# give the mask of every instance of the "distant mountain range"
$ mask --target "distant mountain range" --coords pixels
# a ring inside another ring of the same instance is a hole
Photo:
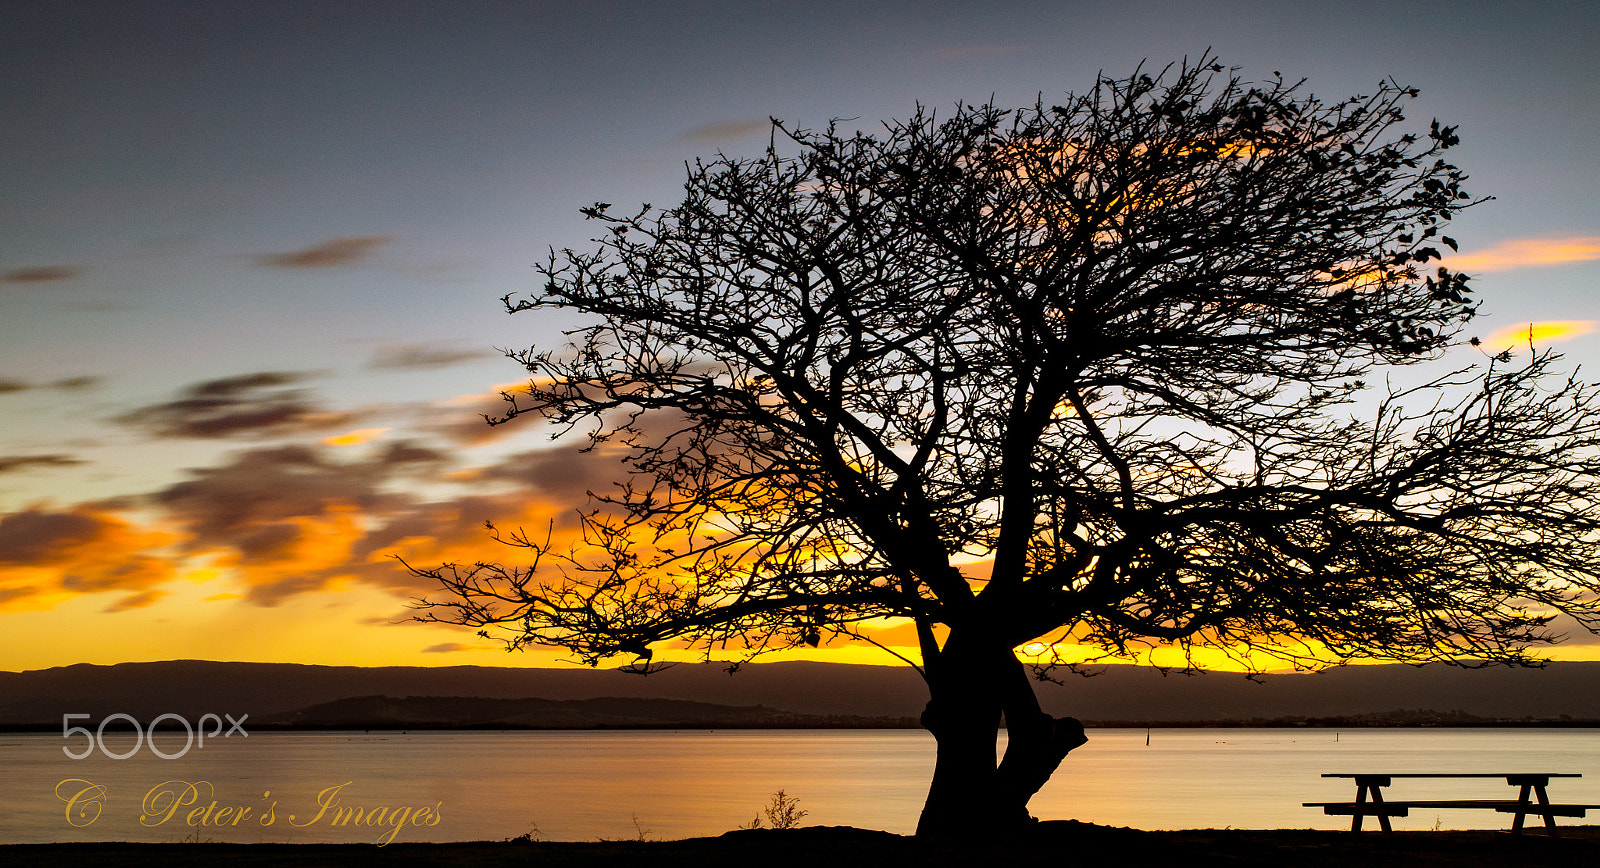
[[[416,729],[497,728],[501,729],[716,728],[889,728],[915,726],[915,719],[794,713],[764,706],[732,706],[676,699],[616,698],[557,700],[534,698],[512,699],[438,696],[412,697],[364,696],[319,704],[294,712],[262,716],[257,728],[338,729]]]
[[[63,714],[88,714],[91,722],[119,712],[146,721],[169,712],[196,722],[204,713],[249,715],[249,726],[351,727],[785,727],[914,725],[927,695],[914,669],[898,667],[796,662],[746,664],[731,677],[721,664],[685,664],[645,677],[612,670],[487,667],[354,667],[191,661],[98,665],[85,664],[24,672],[0,672],[0,727],[60,729]],[[1065,676],[1065,685],[1039,684],[1041,702],[1049,712],[1100,724],[1165,725],[1200,722],[1242,724],[1259,721],[1366,724],[1600,721],[1600,667],[1600,663],[1556,663],[1538,670],[1353,665],[1317,674],[1268,675],[1259,684],[1234,673],[1168,674],[1142,667],[1109,666],[1092,678]]]

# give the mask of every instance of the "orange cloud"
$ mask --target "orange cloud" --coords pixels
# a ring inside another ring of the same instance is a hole
[[[1470,273],[1501,271],[1522,268],[1549,266],[1600,259],[1600,237],[1584,236],[1580,237],[1536,239],[1513,239],[1476,252],[1448,257],[1441,262],[1445,267]]]
[[[1534,322],[1501,328],[1482,341],[1488,350],[1495,352],[1514,347],[1526,346],[1531,342],[1536,347],[1555,342],[1568,340],[1593,333],[1600,321],[1592,320],[1571,320]]]
[[[420,477],[446,483],[447,454],[402,440],[384,445],[355,460],[334,460],[335,450],[308,446],[262,448],[236,454],[227,465],[191,470],[191,478],[151,495],[147,501],[186,533],[181,550],[239,583],[254,604],[277,605],[292,596],[329,589],[351,581],[405,597],[434,592],[437,585],[410,574],[393,557],[398,555],[423,568],[446,562],[517,561],[524,552],[497,544],[483,526],[487,520],[510,532],[521,526],[536,532],[554,523],[554,544],[563,549],[578,538],[576,510],[588,500],[588,491],[604,487],[617,476],[617,453],[603,449],[580,455],[576,447],[542,449],[513,455],[488,468],[472,493],[429,502],[393,483],[398,479]]]
[[[379,248],[391,242],[394,237],[387,235],[340,236],[304,249],[262,256],[258,261],[262,266],[284,268],[326,268],[354,264],[368,257]]]
[[[577,510],[620,477],[620,447],[604,446],[584,454],[572,443],[515,453],[478,466],[463,485],[451,450],[404,439],[376,439],[379,429],[356,429],[330,439],[238,451],[217,464],[189,469],[187,478],[126,502],[152,515],[141,525],[106,504],[30,509],[0,517],[0,611],[50,610],[81,596],[99,613],[147,610],[237,599],[254,605],[287,606],[294,600],[356,590],[404,599],[439,592],[436,582],[410,574],[394,557],[398,555],[419,567],[486,561],[526,565],[533,553],[497,544],[484,525],[490,521],[509,534],[523,527],[539,539],[551,527],[551,545],[563,552],[581,539]],[[172,402],[145,411],[136,421],[186,433],[201,425],[208,432],[249,428],[234,419],[252,404],[268,404],[301,375],[269,371],[196,384]],[[0,470],[20,471],[67,465],[77,460],[66,454],[0,456]],[[498,394],[471,396],[449,408],[477,428],[488,428],[469,410],[500,403]],[[212,581],[225,585],[204,596],[184,590],[188,584]],[[285,433],[311,434],[304,426]]]
[[[342,578],[348,578],[354,550],[365,535],[364,517],[354,505],[330,503],[320,514],[294,516],[241,529],[236,545],[222,549],[213,561],[214,566],[228,570],[249,588],[250,599],[270,605],[286,595],[314,591],[329,587]]]
[[[117,608],[141,605],[139,598],[175,576],[175,565],[167,551],[177,538],[174,534],[142,528],[116,514],[81,505],[65,512],[33,508],[0,517],[0,610],[49,608],[67,597],[83,594],[119,591],[130,594]]]
[[[579,541],[581,533],[576,520],[574,507],[582,504],[582,497],[575,503],[556,502],[523,490],[497,497],[471,496],[455,500],[422,505],[372,531],[354,554],[364,562],[350,565],[350,572],[370,584],[410,596],[434,594],[440,590],[434,582],[411,575],[395,559],[396,555],[416,567],[431,568],[443,563],[471,564],[481,562],[529,565],[534,553],[495,542],[484,522],[492,522],[508,536],[522,528],[541,543],[548,528],[553,549],[563,551]]]

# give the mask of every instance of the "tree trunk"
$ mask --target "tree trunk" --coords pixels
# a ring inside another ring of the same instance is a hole
[[[1032,823],[1026,804],[1050,777],[1068,752],[1087,741],[1080,723],[1072,718],[1055,719],[1041,711],[1025,669],[1009,649],[967,649],[953,642],[947,643],[935,664],[926,666],[931,697],[920,720],[937,742],[936,764],[927,800],[917,827],[918,836],[972,837],[986,836]],[[1002,715],[1008,724],[1008,746],[1003,760],[996,762],[998,734]]]

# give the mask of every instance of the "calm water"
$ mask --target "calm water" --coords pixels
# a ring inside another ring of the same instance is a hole
[[[66,758],[59,735],[0,735],[0,842],[109,840],[160,841],[436,841],[502,839],[536,829],[554,840],[715,835],[750,822],[778,788],[800,799],[806,824],[847,825],[908,833],[913,830],[932,766],[933,739],[922,731],[499,732],[396,734],[261,733],[219,740],[170,762],[143,750],[126,760]],[[1600,803],[1600,731],[1579,729],[1365,729],[1345,731],[1293,729],[1193,729],[1152,731],[1103,729],[1072,754],[1031,806],[1035,816],[1143,828],[1348,828],[1348,821],[1299,806],[1302,801],[1350,799],[1353,783],[1319,778],[1322,772],[1579,772],[1584,778],[1551,782],[1553,800]],[[1396,820],[1400,829],[1509,827],[1509,817],[1483,811],[1443,811]],[[1503,782],[1484,780],[1448,783],[1400,782],[1395,795],[1515,796]],[[336,810],[362,807],[369,825],[335,824]],[[80,798],[70,819],[67,797],[100,786]],[[132,736],[120,745],[108,736],[113,752],[126,752]],[[319,798],[331,809],[319,816]]]

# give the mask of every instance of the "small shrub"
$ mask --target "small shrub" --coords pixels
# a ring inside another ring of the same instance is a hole
[[[529,829],[520,835],[505,840],[510,843],[525,843],[542,842],[548,840],[539,828],[536,822],[530,822]]]
[[[613,838],[599,837],[595,840],[604,843],[623,841],[637,841],[642,842],[656,840],[648,836],[655,832],[653,828],[645,826],[636,813],[631,815],[631,821],[635,831],[633,836],[629,838]]]
[[[633,840],[638,841],[645,841],[652,840],[648,837],[654,830],[651,828],[643,826],[637,814],[632,814],[632,821],[636,833]]]
[[[807,815],[808,811],[798,808],[798,798],[787,796],[783,790],[779,790],[773,795],[772,800],[764,810],[767,821],[773,829],[789,829],[796,828],[799,824],[801,819]],[[755,821],[759,824],[759,818]]]

